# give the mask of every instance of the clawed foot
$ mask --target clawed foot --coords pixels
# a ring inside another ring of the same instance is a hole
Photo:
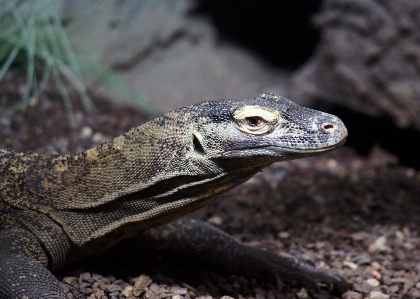
[[[283,287],[283,283],[287,283],[295,285],[301,285],[307,289],[311,289],[318,293],[320,292],[320,288],[319,283],[337,286],[340,292],[345,292],[350,286],[343,275],[335,270],[331,269],[317,268],[313,265],[296,258],[279,256],[271,264],[276,280],[277,286],[279,290]]]

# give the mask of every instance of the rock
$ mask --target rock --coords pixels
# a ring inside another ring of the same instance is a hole
[[[372,291],[371,293],[370,291],[369,298],[372,299],[389,299],[390,296],[382,293],[378,291]]]
[[[408,292],[404,298],[410,299],[413,298],[413,299],[416,298],[420,298],[420,290],[418,289],[414,289],[414,288],[412,289]]]
[[[399,289],[398,285],[393,285],[389,287],[387,291],[392,294],[392,293],[396,293],[400,290]]]
[[[379,116],[386,115],[392,118],[397,126],[406,128],[410,126],[420,129],[420,60],[420,21],[412,11],[418,12],[420,8],[420,1],[410,0],[375,0],[351,1],[351,8],[348,0],[325,0],[321,12],[315,19],[315,24],[321,28],[322,38],[315,54],[296,75],[296,82],[310,97],[326,99],[339,104],[372,116]]]
[[[291,236],[290,235],[288,232],[284,231],[278,233],[278,237],[281,239],[287,239]]]
[[[96,144],[100,144],[106,142],[108,140],[107,136],[106,136],[103,134],[99,132],[95,132],[97,133],[94,133],[92,137],[92,141]]]
[[[112,293],[119,292],[123,290],[121,286],[113,284],[109,285],[107,288],[108,292]]]
[[[81,138],[86,139],[91,137],[93,132],[92,128],[88,126],[85,126],[81,129],[80,134]]]
[[[375,261],[374,260],[371,264],[372,268],[376,270],[380,270],[382,268],[381,264]]]
[[[359,265],[367,265],[371,263],[371,259],[365,255],[363,253],[362,255],[358,255],[351,260]]]
[[[216,215],[213,216],[207,220],[207,222],[213,225],[217,226],[221,226],[223,223],[223,221],[221,217]]]
[[[127,286],[122,292],[122,294],[126,297],[130,297],[134,295],[133,291],[133,287],[131,286]]]
[[[177,285],[173,285],[175,286],[170,287],[170,292],[172,293],[176,293],[180,295],[184,295],[188,293],[188,290],[185,288],[183,288]]]
[[[62,19],[74,21],[69,28],[75,42],[86,41],[89,49],[96,52],[95,54],[101,57],[111,65],[122,67],[133,63],[133,59],[138,58],[152,45],[161,43],[176,35],[185,31],[189,21],[185,16],[188,10],[192,8],[192,1],[169,2],[148,0],[142,1],[130,1],[122,3],[117,0],[107,1],[98,5],[95,0],[82,1],[64,0],[59,10]]]
[[[344,263],[343,261],[343,266],[348,268],[352,270],[354,270],[358,269],[358,265],[355,263],[349,261],[345,261]]]
[[[87,49],[91,56],[98,57],[116,72],[121,80],[140,95],[144,103],[143,108],[153,107],[162,113],[189,104],[224,98],[249,98],[263,92],[272,92],[286,96],[291,89],[290,70],[274,70],[270,68],[247,51],[230,44],[220,45],[216,32],[208,19],[190,15],[198,1],[193,0],[177,1],[157,1],[153,0],[135,1],[126,1],[112,0],[99,3],[94,0],[61,0],[61,4],[56,6],[62,20],[69,25],[70,37],[76,48]],[[95,91],[121,102],[127,99],[120,95],[114,95],[107,90],[99,89],[95,87]],[[82,59],[84,68],[88,68],[89,58]]]
[[[350,291],[348,291],[346,292],[341,295],[341,299],[362,299],[362,294],[356,292]]]
[[[400,231],[396,231],[395,234],[395,242],[398,246],[402,246],[405,239],[405,238],[404,234]]]
[[[370,253],[379,252],[384,252],[388,250],[389,249],[387,245],[386,247],[387,240],[385,236],[379,236],[374,242],[369,245],[368,250]]]
[[[309,297],[308,292],[305,290],[307,289],[301,288],[299,292],[296,293],[296,297],[299,299],[308,299]]]
[[[67,284],[72,286],[76,284],[78,280],[77,279],[76,277],[64,277],[63,280],[64,283],[68,283]]]
[[[376,287],[380,285],[380,282],[376,279],[374,278],[370,278],[366,280],[366,283],[373,287]]]
[[[379,271],[374,269],[373,271],[372,269],[372,274],[373,274],[375,278],[380,279],[382,275],[381,274]]]

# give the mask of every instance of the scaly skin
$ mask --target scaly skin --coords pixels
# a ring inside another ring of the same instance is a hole
[[[275,162],[317,155],[334,149],[344,143],[347,133],[345,126],[337,117],[299,106],[288,100],[272,94],[264,94],[251,100],[221,100],[184,107],[168,113],[95,148],[77,154],[63,155],[18,153],[8,150],[0,150],[0,298],[20,298],[25,295],[31,298],[66,298],[59,284],[47,269],[55,270],[75,260],[116,243],[122,239],[138,235],[142,238],[157,240],[179,248],[194,244],[190,227],[203,231],[203,251],[209,251],[213,244],[205,245],[206,233],[220,239],[220,243],[231,243],[238,262],[246,256],[247,263],[235,263],[230,268],[265,276],[270,272],[279,279],[314,286],[313,281],[319,279],[327,283],[333,283],[343,278],[331,270],[327,273],[292,260],[278,261],[285,259],[243,245],[204,224],[183,220],[164,225],[200,208],[248,179],[263,168]],[[222,251],[213,257],[216,263],[222,264],[225,257]],[[200,252],[195,247],[196,257],[200,259]],[[299,273],[289,280],[291,273]],[[180,233],[170,234],[174,229]]]

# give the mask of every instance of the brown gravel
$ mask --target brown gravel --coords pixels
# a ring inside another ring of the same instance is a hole
[[[351,289],[343,294],[322,285],[323,293],[316,295],[286,285],[279,293],[274,286],[261,281],[212,272],[170,257],[147,255],[128,241],[121,244],[112,249],[72,264],[56,273],[71,298],[207,298],[229,296],[236,298],[336,298],[350,299],[365,298],[420,298],[420,237],[419,233],[420,217],[420,174],[417,170],[398,165],[398,160],[378,147],[374,148],[368,157],[357,156],[352,149],[345,147],[324,156],[274,164],[238,188],[194,215],[220,227],[244,242],[275,252],[299,255],[314,261],[318,267],[330,267],[340,270],[352,285]],[[20,77],[11,77],[0,83],[0,147],[12,148],[18,151],[51,152],[63,153],[84,150],[122,133],[131,127],[143,123],[146,118],[141,112],[133,108],[115,105],[103,99],[93,97],[96,109],[92,115],[86,117],[76,105],[76,126],[73,131],[69,126],[59,97],[52,88],[29,108],[24,117],[19,113],[10,109],[15,107],[22,90]]]

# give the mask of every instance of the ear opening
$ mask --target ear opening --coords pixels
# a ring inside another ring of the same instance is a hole
[[[202,155],[206,154],[205,153],[205,151],[199,140],[195,134],[193,136],[193,141],[194,151],[199,154]]]

